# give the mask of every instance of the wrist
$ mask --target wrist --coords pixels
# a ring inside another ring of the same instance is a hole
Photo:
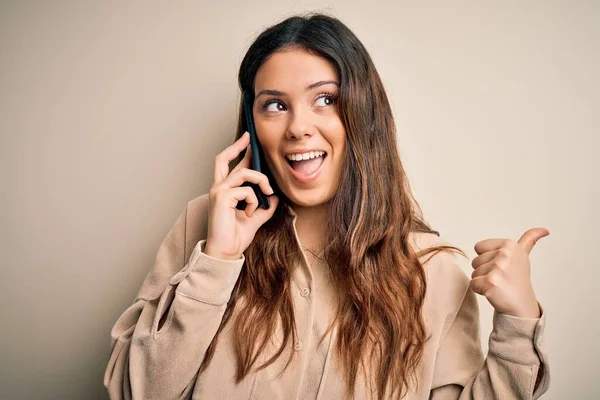
[[[516,317],[527,318],[540,318],[541,316],[541,311],[538,303],[537,300],[534,300],[533,303],[525,307],[521,308],[520,308],[513,313],[509,313],[512,315]]]
[[[234,255],[228,255],[218,251],[216,251],[210,247],[207,242],[202,252],[207,255],[211,257],[219,259],[232,261],[233,260],[239,260],[241,257],[241,255],[238,256]]]

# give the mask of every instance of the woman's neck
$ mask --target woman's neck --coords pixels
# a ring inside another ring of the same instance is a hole
[[[326,214],[327,208],[323,205],[312,207],[303,207],[294,205],[292,208],[296,215],[296,230],[300,241],[303,248],[312,252],[316,255],[320,253],[323,249],[323,243],[325,234]]]

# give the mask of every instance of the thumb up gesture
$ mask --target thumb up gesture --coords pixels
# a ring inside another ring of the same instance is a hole
[[[489,239],[477,242],[474,248],[478,255],[473,259],[472,264],[474,271],[471,276],[470,288],[475,292],[486,297],[497,312],[519,317],[539,318],[541,314],[535,294],[531,283],[529,254],[538,240],[550,234],[546,228],[532,228],[525,232],[517,242],[511,239]]]

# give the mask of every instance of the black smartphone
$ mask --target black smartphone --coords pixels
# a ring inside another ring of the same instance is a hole
[[[250,137],[250,144],[252,152],[251,169],[263,173],[268,176],[266,169],[266,165],[263,162],[264,158],[258,140],[255,128],[252,109],[253,109],[253,102],[252,95],[247,91],[243,91],[243,100],[245,112],[246,125],[246,129],[249,133]],[[256,184],[248,182],[244,182],[241,186],[251,186],[259,202],[259,208],[268,209],[270,205],[268,196],[261,191],[260,187]],[[237,209],[244,210],[247,205],[245,201],[240,201],[236,207]]]

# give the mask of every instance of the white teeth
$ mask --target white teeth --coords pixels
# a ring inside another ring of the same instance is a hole
[[[285,157],[289,160],[295,161],[306,160],[318,157],[324,156],[326,153],[322,151],[312,151],[308,152],[299,154],[290,154]]]

